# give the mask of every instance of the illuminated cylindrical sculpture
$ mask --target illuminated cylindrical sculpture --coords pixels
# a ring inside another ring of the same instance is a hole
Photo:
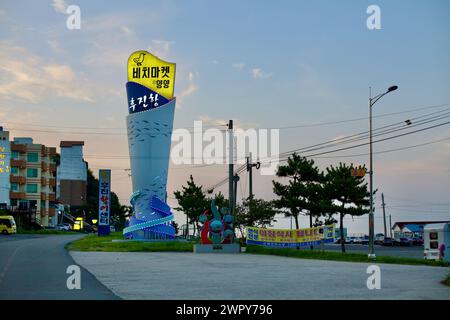
[[[173,239],[175,235],[175,230],[170,223],[173,218],[170,208],[166,203],[166,188],[175,105],[176,100],[173,95],[175,64],[165,62],[145,51],[137,51],[131,55],[128,61],[128,82],[126,86],[127,90],[129,113],[127,117],[127,129],[131,169],[132,187],[133,192],[130,200],[133,210],[133,214],[127,227],[122,231],[125,237],[133,239]]]

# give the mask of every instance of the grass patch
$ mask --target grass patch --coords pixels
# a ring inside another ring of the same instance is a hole
[[[96,234],[92,234],[72,242],[66,245],[67,250],[80,251],[113,252],[162,252],[166,251],[171,252],[193,252],[193,246],[195,242],[175,241],[153,242],[134,241],[118,242],[112,242],[112,240],[119,239],[123,239],[122,232],[114,232],[107,236],[97,236]]]
[[[253,245],[247,245],[246,253],[255,254],[261,254],[282,256],[306,259],[331,260],[335,261],[356,262],[374,262],[374,260],[369,260],[366,254],[354,253],[346,253],[327,251],[319,251],[301,250],[286,248],[270,248]],[[443,266],[448,266],[447,262],[425,260],[401,257],[381,256],[377,256],[375,263],[382,263],[412,265]]]
[[[71,235],[78,234],[78,232],[71,231],[57,230],[51,229],[31,230],[27,230],[19,229],[18,231],[17,229],[17,234],[44,234],[65,235]]]
[[[447,286],[450,286],[450,274],[448,274],[446,278],[442,281],[440,282],[443,284]]]

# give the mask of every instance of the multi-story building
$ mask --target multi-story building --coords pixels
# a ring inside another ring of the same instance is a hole
[[[57,198],[62,205],[67,205],[71,207],[77,207],[86,204],[87,182],[87,164],[83,158],[83,151],[84,141],[61,141],[60,146],[60,163],[57,169]]]
[[[10,157],[11,153],[10,148],[9,133],[8,131],[4,131],[2,127],[0,127],[0,205],[5,207],[9,206],[10,202],[9,198],[10,184]]]
[[[56,158],[57,156],[55,147],[47,147],[41,144],[34,144],[32,138],[14,138],[14,141],[10,143],[11,153],[10,192],[10,204],[12,208],[27,209],[33,212],[35,216],[36,222],[44,226],[52,226],[57,224],[57,215],[55,215],[56,193]]]

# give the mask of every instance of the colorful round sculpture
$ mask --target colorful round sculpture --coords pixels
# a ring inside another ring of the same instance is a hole
[[[199,217],[199,221],[204,224],[201,231],[201,244],[228,244],[233,242],[234,236],[233,225],[234,221],[234,217],[228,213],[228,208],[224,207],[219,211],[216,206],[214,200],[212,200],[211,205],[211,210],[207,210]]]

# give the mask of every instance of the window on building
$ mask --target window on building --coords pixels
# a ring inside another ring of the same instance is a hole
[[[26,192],[29,193],[37,193],[38,191],[37,192],[38,188],[38,185],[36,184],[27,184],[26,187]]]
[[[34,153],[28,153],[27,156],[27,161],[30,162],[38,162],[38,153],[32,152]]]
[[[11,167],[11,173],[17,175],[19,171],[18,167]]]
[[[32,178],[37,178],[38,176],[38,169],[36,168],[27,168],[27,177]]]
[[[19,185],[16,183],[11,183],[11,191],[17,192],[19,189]]]
[[[14,159],[18,159],[19,157],[19,153],[17,151],[13,151],[11,155],[12,158]]]

